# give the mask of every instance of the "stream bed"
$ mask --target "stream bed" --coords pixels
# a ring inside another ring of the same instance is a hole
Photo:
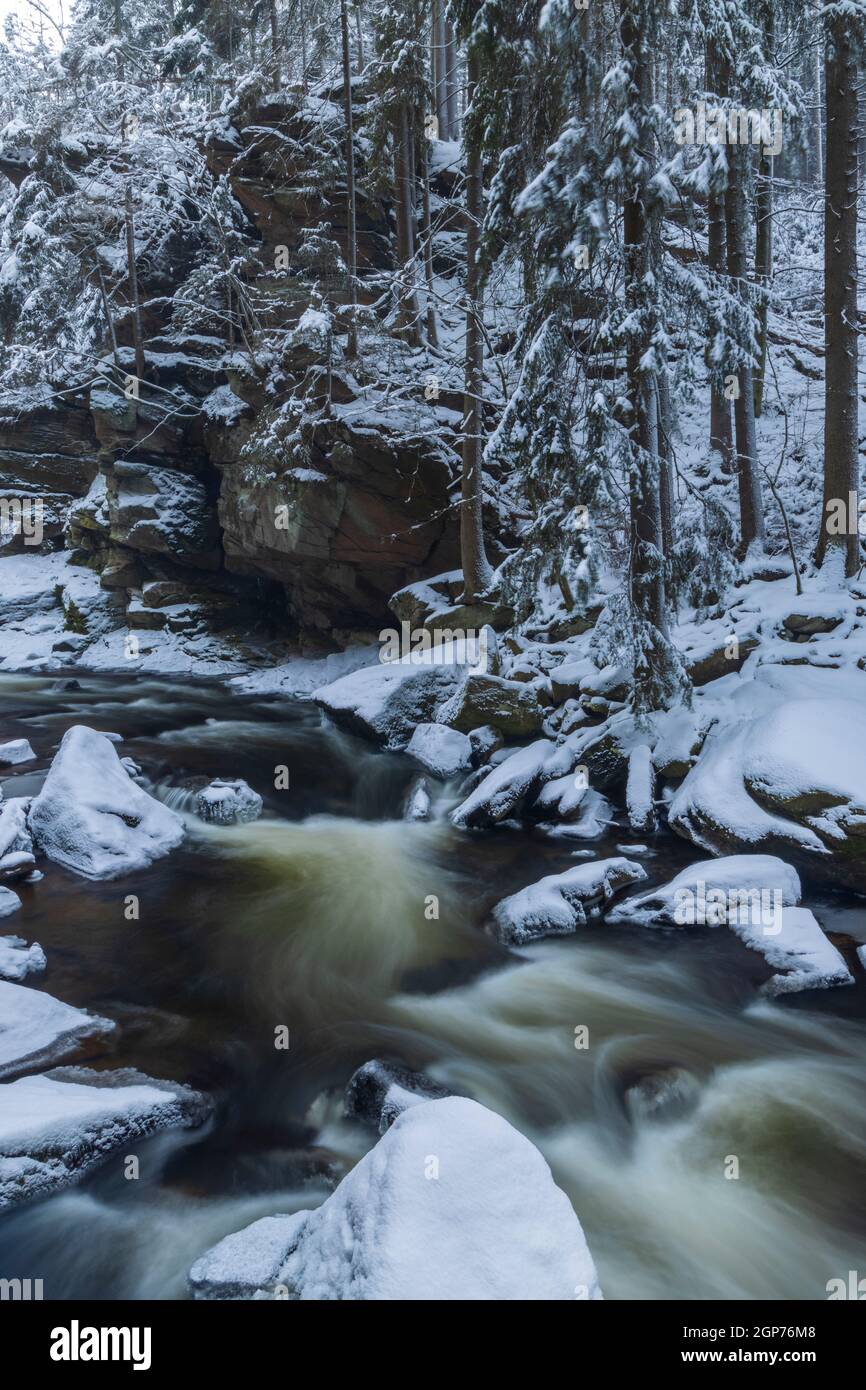
[[[827,1281],[861,1266],[866,1213],[866,989],[849,940],[866,940],[862,902],[805,885],[803,899],[842,947],[857,982],[850,987],[766,1002],[757,991],[770,970],[722,927],[658,931],[593,922],[576,933],[509,955],[483,931],[492,905],[508,893],[571,864],[581,847],[599,857],[626,852],[637,839],[622,822],[588,845],[510,829],[472,835],[455,831],[446,818],[457,788],[441,788],[431,824],[400,818],[417,770],[405,756],[384,753],[327,725],[308,702],[241,697],[218,687],[79,674],[76,690],[46,677],[0,676],[0,736],[30,739],[38,759],[1,779],[6,796],[36,793],[65,730],[77,723],[123,736],[121,751],[141,765],[151,791],[188,818],[184,845],[140,874],[94,883],[43,860],[41,882],[16,886],[24,904],[2,929],[43,945],[49,967],[26,984],[117,1021],[117,1034],[81,1060],[96,1068],[132,1067],[206,1091],[216,1102],[214,1118],[203,1131],[159,1136],[137,1146],[139,1178],[126,1179],[122,1153],[72,1188],[0,1218],[0,1269],[5,1277],[43,1278],[46,1299],[185,1298],[188,1267],[209,1245],[261,1216],[316,1206],[377,1136],[342,1114],[342,1092],[355,1067],[375,1056],[398,1060],[495,1109],[538,1145],[580,1216],[607,1299],[824,1299]],[[205,826],[193,816],[190,785],[216,776],[245,778],[265,799],[261,821],[224,828]],[[637,851],[652,884],[666,880],[702,854],[662,827]],[[288,1028],[289,1048],[274,1045]]]

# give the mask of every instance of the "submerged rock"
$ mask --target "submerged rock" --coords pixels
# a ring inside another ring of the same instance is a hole
[[[137,785],[123,766],[109,737],[84,726],[74,726],[65,734],[45,782],[29,811],[29,826],[37,847],[51,859],[88,878],[105,879],[145,867],[180,843],[185,832],[180,817]]]
[[[225,780],[216,779],[198,793],[196,804],[197,814],[203,821],[226,825],[253,821],[261,815],[263,804],[262,798],[242,779]]]
[[[561,873],[547,876],[501,901],[493,910],[493,935],[504,945],[519,946],[546,936],[568,934],[587,920],[587,913],[610,900],[615,893],[648,877],[643,867],[624,858],[611,858],[578,865]]]
[[[208,1099],[178,1083],[154,1080],[128,1068],[114,1072],[98,1072],[83,1068],[63,1068],[42,1075],[26,1077],[0,1088],[0,1207],[43,1196],[80,1179],[88,1171],[117,1152],[161,1130],[199,1125],[210,1111]]]
[[[384,1134],[398,1116],[411,1106],[434,1099],[442,1099],[451,1094],[446,1087],[439,1085],[423,1074],[395,1064],[376,1059],[363,1064],[351,1077],[346,1089],[345,1104],[346,1114],[376,1129],[379,1134]]]
[[[472,1100],[453,1097],[416,1104],[405,1110],[317,1210],[266,1219],[222,1241],[192,1265],[189,1284],[195,1297],[209,1299],[286,1297],[293,1300],[392,1301],[565,1301],[601,1299],[596,1270],[579,1221],[538,1150],[502,1118]]]

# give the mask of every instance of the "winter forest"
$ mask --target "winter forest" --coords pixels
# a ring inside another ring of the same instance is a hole
[[[0,1140],[0,1301],[830,1301],[866,1298],[866,491],[861,495],[866,179],[866,0],[71,0],[0,0]],[[95,1328],[93,1343],[53,1347],[52,1359],[105,1359]]]

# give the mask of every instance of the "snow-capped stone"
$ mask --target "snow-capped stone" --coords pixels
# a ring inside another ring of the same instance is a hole
[[[433,775],[444,780],[470,768],[472,760],[472,746],[467,736],[443,724],[423,723],[417,726],[405,750],[423,765]]]
[[[9,881],[28,876],[33,870],[35,863],[32,839],[27,820],[31,798],[11,798],[0,805],[0,879]]]
[[[577,1217],[538,1150],[502,1118],[473,1101],[452,1097],[418,1104],[404,1111],[320,1207],[309,1213],[269,1218],[225,1239],[199,1259],[190,1271],[190,1286],[196,1298],[269,1298],[279,1289],[294,1300],[389,1301],[569,1301],[602,1298],[595,1267]]]
[[[493,767],[480,783],[452,814],[452,823],[462,828],[486,826],[498,823],[512,815],[541,784],[548,761],[557,753],[557,746],[550,740],[542,739],[520,749]]]
[[[14,892],[7,888],[0,886],[0,919],[9,916],[20,908],[21,904],[20,898]]]
[[[426,821],[430,818],[431,804],[431,799],[429,787],[426,778],[420,776],[412,785],[405,802],[403,819],[411,822]]]
[[[45,782],[30,809],[29,824],[36,845],[49,858],[88,878],[98,879],[109,878],[145,867],[181,842],[184,832],[182,819],[138,786],[124,769],[109,737],[84,726],[73,726],[65,734]]]
[[[774,996],[816,988],[829,988],[854,982],[841,954],[825,935],[813,913],[806,908],[786,907],[781,910],[779,922],[762,924],[751,919],[751,914],[745,914],[729,922],[732,930],[750,948],[761,953],[769,964],[781,972],[773,975],[762,987],[762,992]]]
[[[345,1107],[347,1115],[375,1128],[381,1136],[402,1112],[412,1106],[434,1099],[441,1099],[450,1094],[447,1088],[436,1083],[423,1074],[379,1059],[374,1059],[362,1065],[351,1077],[346,1088]]]
[[[202,1121],[210,1106],[204,1097],[177,1083],[154,1080],[128,1068],[108,1073],[69,1067],[41,1075],[25,1077],[0,1087],[0,1208],[47,1194],[76,1181],[86,1172],[115,1153],[163,1129],[194,1126]]]
[[[204,821],[225,825],[253,821],[261,815],[263,804],[262,798],[242,779],[215,779],[198,793],[196,804],[197,815]]]
[[[0,1077],[5,1077],[57,1061],[77,1048],[83,1041],[104,1036],[115,1028],[112,1022],[71,1006],[39,990],[31,989],[15,983],[0,981]]]
[[[336,722],[364,735],[371,735],[389,749],[405,748],[418,724],[431,721],[441,703],[453,690],[465,673],[465,666],[456,661],[443,660],[417,664],[407,660],[381,663],[355,671],[314,692],[313,698]],[[444,645],[428,654],[432,656],[446,652]]]
[[[38,942],[28,946],[24,939],[16,936],[0,937],[0,978],[12,981],[19,981],[31,973],[36,973],[45,969],[47,961],[44,952]]]
[[[27,739],[21,738],[0,744],[0,766],[15,766],[35,759],[36,755]]]
[[[472,751],[473,766],[480,767],[485,763],[503,746],[504,740],[499,730],[487,725],[471,730],[468,735]]]
[[[493,934],[502,944],[519,946],[542,937],[570,933],[587,920],[587,913],[609,901],[615,893],[632,884],[645,880],[647,875],[642,866],[625,858],[617,857],[578,865],[558,874],[547,876],[499,902],[493,910]]]
[[[670,881],[624,901],[613,908],[606,918],[609,923],[631,923],[644,926],[670,925],[723,924],[742,910],[754,908],[756,915],[769,915],[775,907],[794,907],[800,902],[801,892],[800,880],[794,868],[775,856],[763,855],[737,855],[699,861],[683,870]]]
[[[544,715],[544,711],[533,688],[522,683],[482,672],[469,672],[457,692],[439,708],[438,719],[467,734],[474,728],[491,725],[505,736],[517,739],[531,736],[540,732]]]
[[[647,744],[638,744],[630,751],[626,795],[626,805],[631,829],[639,833],[644,833],[654,828],[654,807],[653,802],[655,778],[650,749]]]
[[[563,839],[592,840],[600,838],[605,832],[613,819],[612,809],[606,797],[590,787],[585,792],[578,803],[576,820],[570,818],[556,822],[542,821],[535,828],[549,838]],[[539,795],[533,806],[533,811],[540,806],[541,800]],[[559,805],[560,811],[567,803],[560,801]],[[573,776],[567,780],[573,781]],[[564,779],[557,779],[558,783]]]

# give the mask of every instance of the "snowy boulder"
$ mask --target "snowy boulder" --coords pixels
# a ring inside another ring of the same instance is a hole
[[[408,744],[417,725],[434,720],[438,707],[453,691],[465,672],[465,666],[446,661],[415,664],[409,661],[394,661],[367,667],[351,673],[314,692],[313,698],[336,723],[364,736],[370,736],[389,749],[402,749]]]
[[[45,782],[30,809],[29,826],[37,847],[53,860],[86,877],[102,880],[145,867],[180,843],[185,832],[181,818],[138,786],[122,765],[110,738],[84,726],[74,726],[65,734]]]
[[[416,759],[433,775],[444,780],[470,768],[472,761],[472,744],[467,736],[442,724],[432,723],[422,723],[415,729],[407,747],[407,753]]]
[[[467,734],[473,729],[489,725],[500,731],[505,737],[518,739],[532,736],[540,732],[544,715],[544,711],[533,688],[520,682],[478,672],[470,672],[460,687],[440,709],[438,715],[439,721]]]
[[[242,779],[225,780],[216,779],[198,793],[196,804],[197,815],[204,821],[224,825],[251,822],[261,815],[263,799]]]
[[[426,778],[420,776],[413,783],[405,800],[403,811],[403,819],[410,822],[421,822],[430,820],[431,804],[430,789]]]
[[[36,756],[28,740],[23,738],[0,744],[0,766],[15,766],[33,760]]]
[[[550,740],[542,739],[520,749],[492,768],[479,784],[451,815],[452,823],[461,828],[471,828],[495,825],[515,813],[542,785],[550,762],[558,753],[557,746]]]
[[[0,919],[9,916],[20,908],[21,901],[17,894],[5,887],[0,887]]]
[[[781,907],[794,907],[800,902],[801,886],[796,870],[778,858],[767,855],[739,855],[699,861],[683,870],[669,882],[633,897],[614,907],[607,917],[608,923],[631,923],[644,926],[673,925],[722,925],[744,912],[772,921]]]
[[[0,937],[0,978],[12,981],[19,981],[31,973],[36,973],[45,969],[47,963],[44,952],[38,943],[28,946],[24,939],[16,936]]]
[[[811,911],[803,908],[784,907],[775,923],[755,922],[750,913],[729,923],[736,935],[750,948],[761,953],[769,965],[778,971],[762,987],[762,992],[773,997],[807,989],[826,988],[855,983],[840,952],[827,938]]]
[[[345,1102],[346,1115],[376,1129],[381,1136],[401,1113],[412,1106],[434,1099],[446,1098],[451,1092],[424,1075],[401,1066],[376,1059],[363,1064],[351,1077],[346,1089]]]
[[[28,825],[28,814],[31,803],[30,798],[12,798],[0,804],[0,880],[9,881],[28,876],[33,870],[35,863],[32,839]]]
[[[619,890],[646,879],[647,875],[642,866],[625,858],[612,858],[578,865],[561,873],[547,876],[501,901],[493,910],[493,934],[503,945],[520,946],[543,937],[570,933],[587,920],[588,913],[607,903]]]
[[[670,804],[669,823],[679,833],[715,853],[754,849],[784,853],[809,873],[861,892],[866,891],[866,727],[860,702],[846,699],[785,700],[761,716],[711,730],[699,759],[676,792]]]
[[[578,804],[576,820],[570,810],[567,818],[556,821],[542,821],[537,824],[536,829],[549,838],[572,840],[592,840],[600,838],[606,831],[614,818],[610,803],[602,794],[590,788],[585,791]],[[557,808],[561,816],[568,804],[562,799]],[[532,806],[533,814],[541,805],[541,795]]]
[[[155,1133],[169,1128],[192,1127],[202,1122],[209,1110],[209,1101],[180,1084],[154,1080],[135,1071],[97,1072],[83,1068],[63,1068],[46,1074],[21,1078],[13,1083],[0,1086],[0,1208],[45,1195],[80,1179],[90,1169]]]
[[[43,992],[0,980],[0,1078],[56,1062],[78,1048],[83,1042],[102,1037],[113,1031],[115,1025],[110,1021],[73,1007]]]
[[[502,1118],[471,1100],[453,1097],[415,1105],[404,1111],[322,1205],[312,1212],[269,1218],[225,1239],[195,1263],[189,1277],[195,1298],[285,1298],[314,1301],[566,1301],[601,1299],[595,1267],[578,1219],[538,1150]]]

